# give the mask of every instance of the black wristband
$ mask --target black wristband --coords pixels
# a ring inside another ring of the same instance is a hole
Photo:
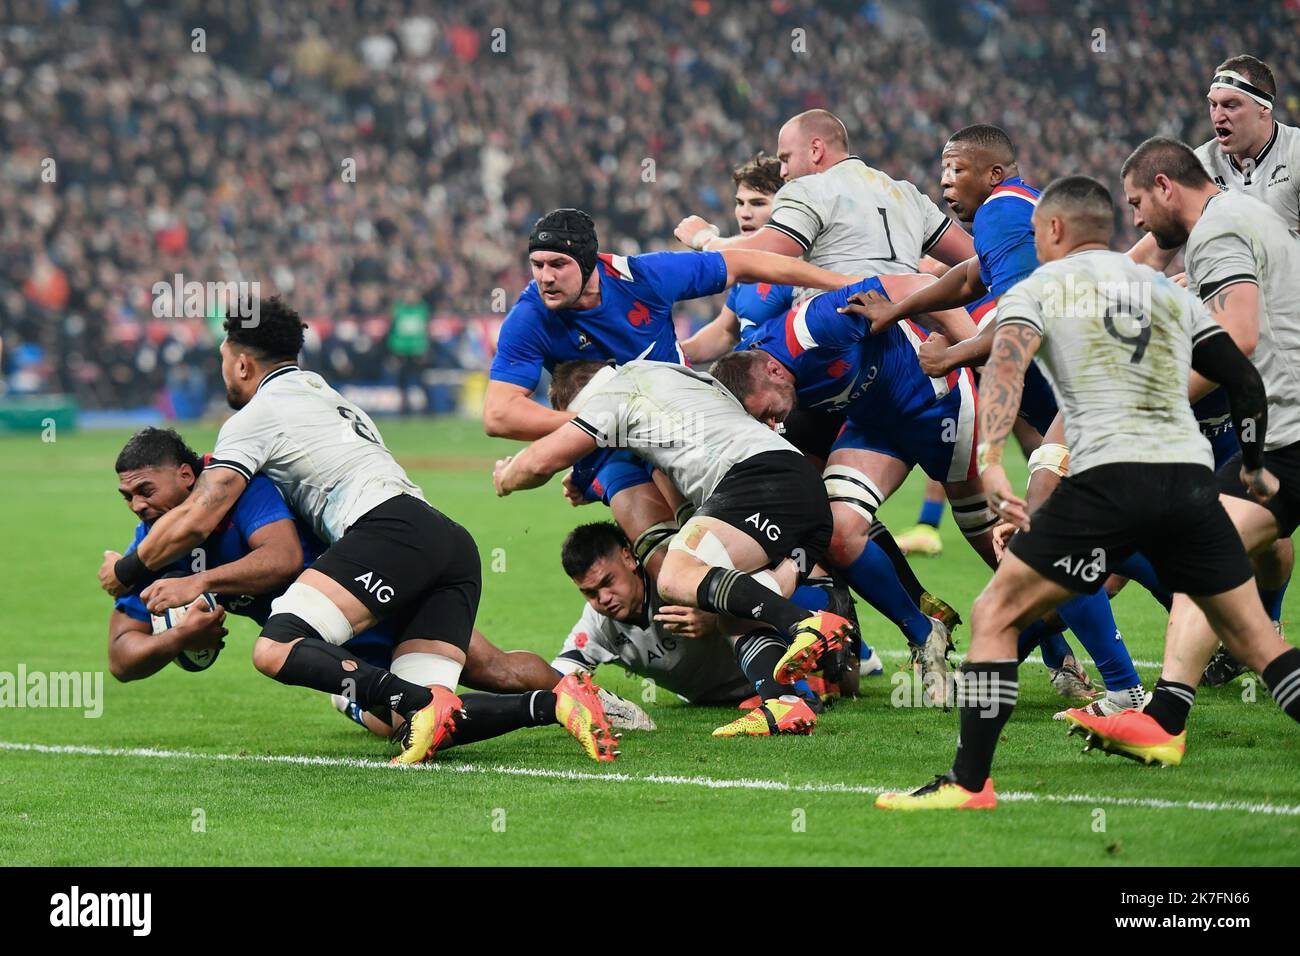
[[[139,556],[137,551],[131,551],[116,562],[114,572],[119,582],[127,588],[132,588],[149,570]]]

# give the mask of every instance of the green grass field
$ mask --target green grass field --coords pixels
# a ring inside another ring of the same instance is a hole
[[[1260,688],[1253,703],[1241,683],[1200,691],[1184,766],[1160,771],[1082,749],[1050,715],[1060,708],[1041,663],[1023,667],[1019,707],[1005,732],[993,774],[1005,803],[994,813],[891,815],[872,809],[873,792],[920,784],[949,765],[956,735],[955,714],[891,706],[891,676],[864,681],[863,696],[829,710],[811,737],[715,740],[709,732],[736,712],[689,707],[664,692],[648,708],[661,729],[625,735],[618,763],[598,766],[558,727],[528,730],[441,755],[424,769],[389,769],[389,746],[338,715],[321,694],[278,685],[254,672],[248,658],[255,626],[236,617],[220,662],[201,675],[169,667],[153,678],[122,686],[105,673],[108,601],[94,579],[104,548],[123,549],[135,523],[116,493],[112,462],[127,433],[0,437],[0,486],[4,492],[0,561],[0,672],[101,671],[106,682],[103,715],[94,720],[73,709],[0,709],[0,862],[19,865],[776,864],[1276,865],[1300,863],[1300,734]],[[473,531],[484,558],[485,593],[478,626],[498,645],[553,655],[581,609],[581,599],[558,567],[559,544],[568,527],[607,515],[599,505],[572,510],[554,486],[498,501],[492,493],[490,463],[510,446],[483,437],[476,422],[442,421],[383,425],[386,440],[434,503]],[[947,521],[945,556],[915,563],[922,581],[965,613],[989,574]],[[1135,586],[1116,599],[1116,615],[1148,686],[1158,674],[1165,612]],[[882,513],[895,529],[911,525],[922,486],[915,476]],[[904,642],[894,629],[863,609],[866,636],[899,666]],[[640,700],[641,680],[607,668],[597,679],[623,695]],[[206,450],[216,432],[197,426],[184,430],[192,446]],[[1285,616],[1297,620],[1300,589],[1293,589]],[[505,570],[490,570],[497,548]]]

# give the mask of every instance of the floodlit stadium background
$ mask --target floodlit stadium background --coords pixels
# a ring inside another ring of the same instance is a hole
[[[605,250],[627,253],[674,247],[671,228],[692,211],[730,227],[731,167],[774,143],[782,120],[810,106],[835,110],[849,126],[851,149],[893,176],[910,178],[938,201],[938,152],[950,131],[973,122],[999,123],[1019,145],[1022,174],[1040,186],[1064,172],[1096,174],[1115,187],[1122,157],[1149,134],[1173,134],[1196,144],[1210,137],[1204,97],[1209,70],[1226,56],[1249,51],[1270,63],[1278,76],[1278,120],[1294,124],[1300,109],[1300,2],[1236,5],[1189,0],[1120,3],[994,2],[732,3],[697,0],[420,4],[395,0],[320,3],[72,2],[8,2],[0,31],[0,424],[36,426],[50,416],[87,425],[191,419],[222,411],[214,316],[159,317],[158,283],[256,282],[261,295],[286,293],[312,327],[305,361],[377,414],[399,409],[401,381],[414,409],[474,415],[499,323],[526,281],[525,238],[533,219],[553,206],[576,205],[594,214]],[[681,332],[717,311],[708,300],[680,307]],[[1117,242],[1135,238],[1126,218]]]

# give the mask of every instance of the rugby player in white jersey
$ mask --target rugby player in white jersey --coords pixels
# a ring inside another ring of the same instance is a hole
[[[562,673],[593,672],[602,664],[616,664],[693,704],[737,704],[753,695],[754,688],[739,667],[730,643],[716,627],[717,618],[692,608],[666,605],[619,527],[611,522],[600,522],[578,526],[566,537],[561,550],[561,564],[588,603],[550,665]]]
[[[481,570],[476,543],[466,530],[433,508],[387,449],[369,415],[297,363],[305,328],[297,313],[273,296],[250,319],[227,318],[221,352],[228,403],[237,411],[221,428],[212,457],[185,502],[159,517],[135,551],[100,567],[101,586],[117,597],[153,569],[164,567],[200,543],[218,526],[258,471],[270,478],[293,510],[329,547],[274,603],[252,654],[257,670],[281,682],[346,696],[366,710],[385,705],[405,723],[404,750],[393,762],[408,765],[426,760],[451,733],[463,705],[455,692],[466,657],[481,589]],[[613,760],[616,742],[589,679],[557,695],[557,716],[595,760]],[[366,663],[339,646],[382,620],[393,628],[402,675]]]
[[[1260,375],[1195,296],[1160,274],[1108,249],[1115,217],[1107,188],[1086,176],[1058,179],[1043,192],[1033,217],[1040,267],[1002,296],[981,405],[980,467],[991,506],[1020,530],[972,611],[972,642],[959,685],[960,733],[953,769],[912,793],[882,794],[875,805],[893,810],[992,809],[997,801],[989,773],[995,749],[1018,696],[1016,634],[1026,623],[1075,594],[1100,589],[1112,562],[1135,550],[1143,550],[1168,586],[1187,595],[1211,617],[1232,651],[1263,674],[1275,692],[1300,679],[1300,651],[1288,647],[1273,630],[1255,588],[1246,552],[1217,494],[1212,455],[1187,401],[1191,368],[1225,389],[1241,437],[1244,481],[1257,492],[1277,483],[1262,465],[1270,411]],[[1017,413],[1025,368],[1036,352],[1061,403],[1071,452],[1070,472],[1032,516],[1013,492],[1000,458]]]
[[[1194,149],[1197,157],[1220,190],[1242,192],[1270,206],[1291,229],[1300,229],[1300,128],[1277,122],[1272,112],[1277,95],[1276,78],[1268,65],[1254,56],[1246,54],[1229,57],[1215,68],[1206,97],[1214,137]],[[1294,550],[1290,540],[1282,537],[1267,554],[1254,555],[1257,578],[1266,605],[1279,625],[1282,599],[1294,568]],[[1130,257],[1163,271],[1177,257],[1178,247],[1163,248],[1153,235],[1145,234],[1129,252]],[[1240,674],[1244,668],[1224,651],[1215,655],[1203,678],[1204,683],[1221,684]]]
[[[895,180],[850,153],[847,129],[837,115],[817,108],[797,115],[783,125],[778,136],[778,159],[784,184],[775,195],[768,221],[755,232],[722,238],[717,227],[694,215],[685,219],[675,229],[676,238],[694,248],[709,250],[754,249],[807,258],[812,264],[841,263],[847,274],[870,276],[916,274],[925,255],[952,266],[975,254],[971,236],[910,182]],[[903,630],[912,649],[934,668],[944,668],[951,645],[950,631],[959,619],[950,607],[923,591],[890,533],[875,518],[876,505],[863,495],[856,510],[836,509],[836,549],[832,565],[859,595]],[[843,414],[799,406],[783,425],[787,439],[806,454],[826,462],[843,424]],[[824,474],[831,497],[874,480],[859,467],[841,460]],[[977,495],[951,502],[965,534],[978,534],[981,523],[974,515],[984,509]],[[975,334],[975,324],[964,311],[953,311],[950,332],[962,339]],[[795,304],[817,290],[795,289]],[[939,639],[930,642],[932,629]]]
[[[712,250],[731,248],[757,249],[792,256],[803,256],[817,266],[848,274],[877,275],[916,273],[922,256],[927,255],[954,266],[975,254],[970,236],[910,182],[894,180],[849,152],[848,133],[842,121],[829,111],[815,109],[794,116],[782,127],[778,137],[778,155],[785,184],[776,194],[768,223],[756,232],[721,239],[717,227],[696,215],[684,219],[675,230],[676,237],[693,248]]]
[[[1218,471],[1223,504],[1251,557],[1270,554],[1276,540],[1289,538],[1300,523],[1300,285],[1300,234],[1264,203],[1239,190],[1220,191],[1189,146],[1159,136],[1143,143],[1125,162],[1122,173],[1127,200],[1134,211],[1134,224],[1148,232],[1165,250],[1185,246],[1187,288],[1208,306],[1210,314],[1251,360],[1265,384],[1268,403],[1263,463],[1279,484],[1266,486],[1242,467],[1241,454]],[[1215,648],[1220,622],[1182,594],[1177,594],[1171,611],[1162,676],[1147,707],[1106,718],[1082,717],[1075,721],[1090,730],[1102,748],[1165,764],[1179,764],[1185,750],[1186,722],[1197,686]],[[1227,647],[1234,657],[1260,674],[1279,706],[1300,720],[1300,650],[1293,650],[1263,671]],[[1193,376],[1192,398],[1209,392],[1212,384]]]
[[[793,693],[793,683],[815,669],[822,654],[843,646],[854,630],[847,619],[826,611],[815,614],[788,599],[800,577],[816,565],[830,542],[833,518],[817,468],[770,427],[787,416],[794,403],[793,387],[782,381],[755,391],[744,405],[715,378],[683,366],[637,360],[617,368],[600,362],[570,362],[556,367],[551,387],[552,406],[576,412],[576,417],[518,455],[498,461],[493,478],[499,495],[536,487],[598,447],[627,448],[664,473],[697,510],[672,539],[656,583],[665,602],[740,618],[734,630],[736,658],[764,702],[718,735],[812,732],[817,709]],[[766,357],[756,352],[737,352],[727,358],[731,363],[756,370]]]

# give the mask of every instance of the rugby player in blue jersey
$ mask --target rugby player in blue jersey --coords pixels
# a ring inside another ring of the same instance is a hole
[[[866,547],[874,561],[870,577],[875,586],[861,596],[902,631],[910,640],[926,638],[931,628],[930,617],[937,617],[950,630],[959,619],[955,611],[929,593],[917,579],[901,549],[882,522],[873,522]],[[769,322],[781,323],[794,302],[792,287],[761,284],[734,285],[719,316],[681,344],[690,361],[699,364],[713,361],[730,351],[750,348],[762,335]],[[736,218],[740,237],[751,236],[767,225],[773,211],[773,198],[783,185],[780,160],[760,153],[756,158],[734,170]],[[843,415],[796,408],[783,424],[785,438],[822,467],[844,423]],[[853,601],[841,582],[834,582],[819,569],[813,579],[825,594],[820,600],[810,592],[802,595],[804,605],[816,610],[827,609],[853,616]],[[871,646],[858,647],[861,676],[883,675],[883,664]],[[830,673],[834,674],[834,662],[828,662]]]
[[[265,623],[272,613],[272,603],[325,548],[291,512],[273,483],[260,473],[251,480],[222,523],[191,555],[151,574],[128,593],[116,598],[109,620],[109,671],[120,681],[139,680],[156,674],[183,651],[219,650],[228,631],[224,626],[227,611]],[[205,463],[173,429],[143,428],[129,440],[116,461],[119,492],[140,521],[127,552],[139,545],[157,519],[187,499]],[[570,690],[545,661],[528,651],[503,654],[476,634],[465,671],[467,685],[483,687],[482,681],[470,679],[475,657],[507,658],[526,653],[549,678],[544,686],[523,694],[462,694],[464,711],[444,748],[497,736],[524,727],[557,723],[557,708]],[[370,665],[402,673],[401,657],[393,637],[382,623],[351,638],[341,647]],[[153,635],[149,608],[184,606],[205,592],[217,594],[217,609],[196,603],[177,625]],[[364,727],[387,729],[393,717],[372,715],[347,701],[341,709]]]
[[[656,252],[629,257],[599,252],[594,221],[579,209],[558,209],[537,220],[528,240],[529,260],[534,279],[519,296],[502,325],[484,402],[484,425],[488,434],[527,442],[544,437],[574,417],[531,400],[543,374],[565,361],[580,360],[626,362],[639,359],[689,364],[677,340],[671,309],[679,301],[721,293],[737,283],[764,283],[834,289],[856,280],[788,257],[756,251],[698,252]],[[673,509],[653,481],[649,467],[624,450],[602,449],[578,462],[564,487],[571,502],[603,500],[634,545],[635,554],[654,575],[677,525]]]
[[[897,302],[871,296],[858,308],[877,332],[907,316],[965,305],[980,320],[980,335],[951,346],[941,332],[930,336],[917,350],[923,370],[929,375],[946,376],[961,365],[981,364],[991,343],[997,299],[1038,266],[1031,218],[1040,193],[1020,175],[1014,143],[1000,127],[980,124],[961,128],[950,137],[942,152],[942,187],[945,200],[954,213],[971,228],[976,254],[941,278]],[[1141,705],[1145,692],[1116,624],[1105,592],[1080,595],[1059,607],[1060,617],[1094,658],[1108,693],[1102,706],[1107,713]],[[1040,643],[1054,684],[1063,696],[1083,696],[1091,687],[1086,675],[1051,626],[1040,622],[1025,630],[1020,647],[1022,658]],[[1036,364],[1029,365],[1019,414],[1040,436],[1047,436],[1058,412],[1053,392]],[[1044,441],[1029,456],[1031,476],[1042,470],[1063,475],[1069,453],[1060,441]],[[1051,491],[1045,482],[1035,481],[1031,501],[1034,506]]]

